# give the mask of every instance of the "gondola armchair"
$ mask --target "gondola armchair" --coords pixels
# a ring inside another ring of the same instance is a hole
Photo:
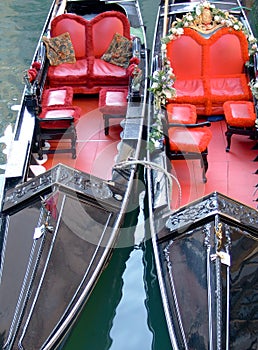
[[[211,123],[209,122],[204,122],[200,123],[193,124],[173,123],[168,123],[164,130],[166,130],[165,135],[165,140],[166,154],[169,160],[200,159],[201,166],[203,170],[202,175],[203,182],[206,183],[207,181],[206,173],[208,169],[208,146],[210,142],[212,137],[212,133],[210,129]]]
[[[43,108],[42,112],[36,117],[36,121],[35,134],[36,146],[39,160],[43,160],[43,154],[66,153],[71,153],[74,160],[76,157],[76,142],[77,138],[75,125],[78,120],[80,116],[81,112],[80,108],[76,106],[62,106],[61,108],[51,107]],[[45,141],[49,141],[51,145],[50,149],[45,147]],[[52,145],[55,143],[55,146]]]

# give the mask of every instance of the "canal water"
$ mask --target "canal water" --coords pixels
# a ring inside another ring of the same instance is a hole
[[[150,240],[143,240],[144,235],[148,235],[142,210],[133,214],[128,217],[119,243],[120,248],[116,248],[109,264],[99,280],[89,301],[76,325],[63,346],[64,350],[121,350],[169,350],[170,346],[163,313],[155,271]],[[24,87],[22,81],[23,71],[29,67],[41,31],[52,0],[1,0],[0,5],[0,61],[1,65],[0,74],[0,179],[4,172],[8,149],[4,146],[10,138],[15,124],[17,109]],[[139,0],[147,33],[148,42],[150,48],[155,22],[156,13],[159,1]],[[143,201],[144,192],[140,197]]]

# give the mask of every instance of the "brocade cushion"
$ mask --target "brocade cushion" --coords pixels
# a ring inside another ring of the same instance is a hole
[[[46,45],[47,55],[48,58],[51,66],[57,66],[63,63],[75,63],[76,61],[74,49],[71,41],[70,34],[67,32],[64,33],[58,36],[52,38],[48,38],[44,36],[43,37],[42,39],[45,45]]]
[[[130,59],[132,56],[132,44],[131,40],[130,40],[118,33],[114,34],[113,38],[107,50],[102,56],[101,58],[107,62],[125,68],[127,68],[129,64]]]

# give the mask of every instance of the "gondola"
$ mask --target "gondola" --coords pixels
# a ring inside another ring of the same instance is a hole
[[[60,348],[87,301],[99,277],[108,263],[119,236],[126,229],[125,218],[137,212],[137,188],[139,173],[138,160],[140,156],[147,90],[147,53],[145,31],[138,1],[127,1],[55,0],[50,9],[30,66],[24,73],[24,91],[8,153],[4,183],[1,193],[1,257],[0,280],[0,349],[55,349]]]
[[[256,271],[258,242],[257,181],[257,94],[255,90],[257,82],[257,46],[244,10],[240,1],[161,1],[158,12],[152,50],[149,122],[148,127],[147,190],[149,203],[148,219],[156,269],[167,327],[170,340],[171,349],[251,349],[257,345],[257,326],[256,294],[258,280]],[[253,121],[246,125],[246,119]]]

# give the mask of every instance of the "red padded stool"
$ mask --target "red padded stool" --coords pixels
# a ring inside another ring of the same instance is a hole
[[[72,105],[73,97],[73,89],[70,87],[62,87],[58,88],[52,88],[44,90],[43,94],[42,95],[42,108],[54,106],[68,106]]]
[[[122,118],[126,115],[127,109],[127,104],[128,88],[101,88],[99,95],[99,110],[103,113],[104,123],[105,135],[109,135],[109,119],[114,118]]]
[[[36,137],[38,149],[38,155],[39,159],[43,159],[43,154],[66,153],[72,153],[72,158],[75,159],[76,157],[76,146],[77,136],[75,127],[75,123],[79,120],[81,113],[81,108],[74,106],[58,106],[58,108],[54,107],[48,107],[44,108],[40,114],[36,119],[36,129],[37,137]],[[70,146],[62,149],[45,149],[44,147],[45,141],[54,141],[67,140],[68,138],[70,141]]]
[[[246,135],[252,138],[257,138],[255,125],[256,117],[253,103],[249,101],[228,101],[223,104],[224,113],[227,126],[227,130],[225,134],[227,138],[227,145],[226,149],[227,153],[230,149],[231,143],[231,138],[233,134]]]
[[[209,128],[210,124],[209,122],[205,122],[194,125],[183,125],[176,127],[169,127],[168,132],[168,136],[166,136],[166,151],[167,155],[170,160],[195,159],[200,159],[203,172],[203,182],[207,182],[206,173],[208,169],[208,161],[207,157],[208,153],[208,146],[210,142],[212,137],[212,133]]]
[[[174,123],[191,124],[195,124],[197,120],[197,115],[196,108],[194,105],[188,104],[178,104],[170,103],[166,105],[168,123]]]

